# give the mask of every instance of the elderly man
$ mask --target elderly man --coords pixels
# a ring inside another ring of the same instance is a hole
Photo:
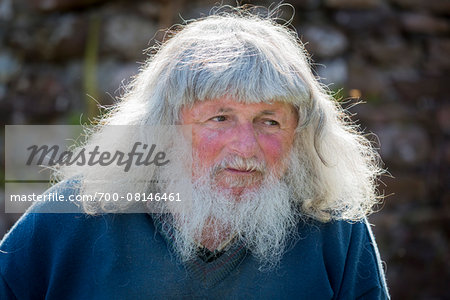
[[[83,204],[82,212],[74,214],[39,214],[45,203],[33,206],[2,241],[0,254],[1,272],[0,293],[3,299],[165,299],[192,298],[231,299],[389,299],[376,245],[365,217],[379,198],[376,194],[376,177],[380,174],[376,154],[369,144],[347,120],[343,112],[316,80],[311,72],[306,52],[293,33],[273,21],[241,12],[212,16],[190,23],[168,41],[151,57],[116,108],[102,121],[86,146],[130,144],[130,135],[119,134],[112,140],[104,137],[104,126],[119,125],[153,126],[168,125],[187,125],[192,136],[192,162],[188,169],[180,163],[159,171],[149,168],[124,173],[116,168],[75,166],[62,168],[57,175],[63,181],[47,192],[56,190],[63,194],[87,194],[94,191],[131,191],[140,193],[177,187],[188,178],[193,190],[191,202],[186,206],[164,205],[166,210],[127,214],[121,205],[111,207],[99,201]],[[159,179],[149,185],[151,178]]]

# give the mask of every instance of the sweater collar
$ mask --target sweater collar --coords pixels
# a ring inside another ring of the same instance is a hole
[[[187,272],[193,279],[198,281],[203,285],[208,288],[212,287],[218,284],[222,281],[240,264],[247,254],[247,250],[243,243],[235,235],[229,239],[225,241],[214,251],[210,251],[199,245],[198,255],[183,264]],[[170,215],[164,214],[151,214],[153,221],[157,230],[164,239],[168,247],[172,253],[176,253],[174,242],[174,237],[177,230]]]

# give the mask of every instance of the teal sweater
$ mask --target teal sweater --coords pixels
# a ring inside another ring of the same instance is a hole
[[[170,250],[171,228],[162,228],[157,215],[141,214],[108,214],[97,216],[90,216],[83,214],[39,213],[46,204],[35,206],[19,220],[13,228],[4,238],[0,246],[0,299],[199,299],[386,299],[388,296],[375,244],[367,222],[349,223],[343,221],[324,223],[312,222],[300,222],[298,229],[299,239],[283,257],[279,267],[275,271],[265,272],[258,270],[259,264],[238,240],[225,253],[208,263],[198,257],[182,265]],[[63,193],[69,193],[70,189],[59,186]]]

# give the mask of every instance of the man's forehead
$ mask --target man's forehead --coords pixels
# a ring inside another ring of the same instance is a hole
[[[272,109],[265,109],[262,107],[256,106],[249,106],[245,104],[244,103],[244,108],[250,108],[250,109],[254,108],[256,109],[261,108],[257,111],[262,114],[272,115],[276,113],[279,109],[279,107],[275,107],[275,106],[271,104],[269,105],[273,107]],[[215,110],[220,113],[226,113],[238,111],[240,110],[235,107],[233,107],[226,105],[218,105],[211,107],[214,111]]]
[[[196,111],[208,111],[220,113],[226,113],[240,111],[244,110],[249,111],[258,111],[258,113],[270,115],[276,114],[277,112],[282,111],[288,109],[295,109],[291,104],[281,101],[273,101],[268,103],[266,102],[250,103],[240,102],[233,99],[227,98],[220,98],[218,99],[209,100],[201,101],[196,101],[192,106],[184,108],[185,110]]]

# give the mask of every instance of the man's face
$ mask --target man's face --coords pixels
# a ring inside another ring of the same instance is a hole
[[[298,114],[292,105],[282,102],[245,104],[239,103],[228,97],[223,97],[210,101],[196,102],[192,108],[182,108],[182,125],[192,125],[192,143],[194,158],[193,178],[197,179],[209,172],[211,177],[218,187],[232,190],[233,194],[240,194],[244,188],[257,187],[266,174],[270,172],[279,178],[283,175],[286,169],[285,160],[293,144],[295,130],[298,122]]]

